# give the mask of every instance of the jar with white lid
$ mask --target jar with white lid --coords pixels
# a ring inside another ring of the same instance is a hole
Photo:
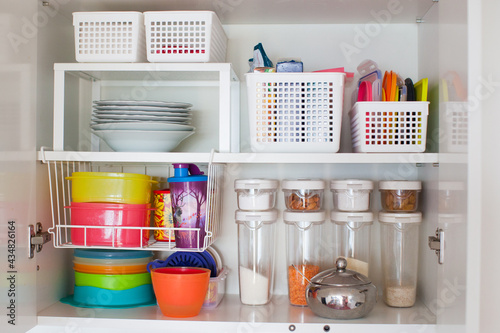
[[[290,305],[301,306],[307,306],[305,293],[310,279],[320,272],[320,251],[321,229],[326,217],[326,211],[308,212],[283,211],[283,220],[287,227],[287,235],[286,239],[287,245],[287,268],[289,299]]]
[[[388,306],[397,307],[410,307],[414,305],[416,298],[418,263],[419,237],[419,227],[422,220],[421,212],[411,213],[395,213],[379,212],[379,220],[381,227],[381,253],[384,284],[383,295],[384,301]]]
[[[275,207],[276,199],[276,192],[279,184],[278,180],[270,179],[237,179],[234,184],[234,188],[237,193],[237,202],[239,210],[252,211],[263,211],[272,209]]]
[[[379,181],[379,190],[381,194],[381,201],[382,209],[387,212],[415,212],[418,208],[419,194],[421,190],[422,186],[420,181]]]
[[[282,190],[284,193],[285,204],[287,209],[293,211],[318,211],[322,209],[323,198],[325,186],[325,181],[318,179],[299,179],[293,180],[287,179],[282,181]]]
[[[332,180],[330,183],[330,189],[333,195],[333,206],[336,211],[353,211],[357,212],[368,211],[370,208],[370,198],[373,188],[373,181],[368,180],[347,179],[349,180]]]
[[[261,211],[245,211],[237,210],[235,216],[236,222],[238,225],[238,241],[239,283],[240,299],[241,303],[248,305],[262,305],[266,304],[270,301],[272,293],[274,276],[276,223],[278,216],[277,210]]]
[[[335,224],[335,248],[336,252],[334,258],[334,263],[337,257],[344,257],[347,261],[349,269],[356,271],[366,276],[369,276],[370,244],[371,227],[373,223],[373,212],[342,212],[332,211],[330,215],[331,222]]]

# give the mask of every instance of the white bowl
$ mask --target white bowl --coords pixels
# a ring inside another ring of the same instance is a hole
[[[180,142],[194,133],[194,131],[151,131],[129,130],[95,130],[92,132],[105,141],[114,151],[121,152],[167,152],[171,151],[178,146]]]

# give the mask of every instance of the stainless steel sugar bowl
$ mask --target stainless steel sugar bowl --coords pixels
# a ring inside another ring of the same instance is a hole
[[[312,278],[306,290],[306,300],[309,307],[316,315],[323,317],[334,319],[353,319],[362,317],[368,314],[374,307],[376,303],[376,288],[366,276],[351,270],[347,270],[347,261],[343,258],[338,258],[336,262],[336,268],[323,271]]]

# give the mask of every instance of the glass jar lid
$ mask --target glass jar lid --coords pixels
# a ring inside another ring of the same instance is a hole
[[[352,222],[373,223],[374,218],[373,217],[373,213],[371,212],[345,212],[331,211],[330,216],[331,221],[334,222]]]
[[[364,275],[352,270],[347,269],[347,261],[344,257],[339,257],[336,261],[336,268],[329,269],[322,272],[318,274],[311,279],[311,283],[323,285],[344,287],[366,285],[372,282]]]
[[[326,211],[316,211],[312,212],[306,211],[301,212],[285,210],[283,213],[283,219],[285,223],[305,222],[318,223],[323,223],[326,218]]]

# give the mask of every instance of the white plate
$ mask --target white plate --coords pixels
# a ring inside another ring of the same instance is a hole
[[[189,120],[192,118],[186,117],[155,116],[139,115],[119,115],[111,114],[107,115],[93,114],[93,117],[99,119],[104,119],[127,120],[136,120],[159,121],[184,121]]]
[[[189,103],[178,102],[158,101],[148,101],[126,100],[99,100],[92,103],[102,106],[107,105],[135,106],[153,106],[162,107],[183,108],[188,108],[193,106]]]
[[[180,108],[168,107],[146,106],[124,106],[116,105],[106,106],[94,105],[93,108],[97,110],[109,110],[132,111],[145,111],[168,112],[187,112],[191,109],[187,108]]]
[[[143,122],[142,120],[136,120],[124,119],[126,120],[120,119],[102,119],[93,117],[92,119],[91,117],[91,125],[95,123],[95,124],[110,123],[132,123]],[[170,123],[179,124],[190,125],[190,121],[189,119],[185,119],[181,121],[179,120],[164,120],[158,121],[150,120],[144,122]]]
[[[142,111],[132,111],[132,110],[124,112],[125,111],[115,110],[94,110],[93,113],[97,115],[136,115],[157,116],[179,117],[187,117],[191,116],[191,112],[180,113],[168,112],[164,112]]]
[[[95,134],[106,142],[114,151],[121,152],[167,152],[171,151],[178,146],[180,142],[194,133],[193,131],[141,131],[107,130],[92,131]]]
[[[132,130],[155,131],[192,131],[196,129],[192,126],[180,124],[169,123],[155,122],[122,122],[120,123],[108,123],[96,124],[89,126],[95,130]]]

